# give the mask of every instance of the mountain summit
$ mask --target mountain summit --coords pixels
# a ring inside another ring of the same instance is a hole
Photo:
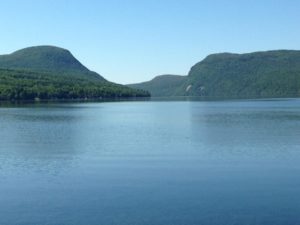
[[[30,47],[19,50],[10,54],[4,55],[0,55],[0,68],[11,69],[20,69],[43,72],[48,72],[61,73],[66,75],[71,74],[75,75],[83,74],[87,76],[104,80],[104,78],[94,72],[90,71],[84,66],[72,55],[70,51],[62,48],[51,46],[37,46],[33,47]]]

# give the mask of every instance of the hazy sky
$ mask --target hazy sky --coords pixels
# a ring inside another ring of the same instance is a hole
[[[0,0],[0,28],[0,54],[6,54],[25,47],[39,45],[53,45],[69,49],[75,57],[90,69],[99,73],[109,80],[120,83],[130,83],[148,80],[159,74],[187,74],[191,66],[204,58],[207,54],[222,52],[232,52],[239,53],[275,49],[300,49],[300,0],[202,0],[80,0]]]

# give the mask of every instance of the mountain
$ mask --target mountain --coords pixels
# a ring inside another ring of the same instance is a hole
[[[300,95],[300,51],[288,50],[278,50],[276,51],[256,52],[252,53],[242,54],[223,53],[210,55],[200,62],[194,65],[190,70],[187,76],[183,78],[180,82],[171,89],[167,88],[165,92],[162,90],[157,91],[160,84],[151,81],[133,85],[136,88],[144,88],[152,93],[152,95],[169,96],[195,96],[218,97],[291,97]]]
[[[130,84],[128,85],[129,87],[141,89],[150,91],[152,94],[152,96],[170,96],[174,94],[174,89],[175,89],[183,83],[186,77],[185,76],[175,75],[161,75],[154,78],[150,81],[136,84]]]
[[[50,46],[37,46],[23,49],[7,55],[0,55],[0,100],[22,100],[45,99],[61,99],[94,98],[108,98],[131,97],[146,97],[150,95],[147,91],[133,89],[126,86],[113,83],[106,80],[98,74],[89,70],[84,66],[67,50],[61,48]]]

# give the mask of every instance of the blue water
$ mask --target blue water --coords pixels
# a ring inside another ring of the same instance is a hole
[[[162,225],[228,225],[295,225],[300,224],[300,99],[275,99],[271,100],[201,101],[157,101],[135,102],[93,103],[53,103],[33,105],[0,106],[0,225],[9,225]]]

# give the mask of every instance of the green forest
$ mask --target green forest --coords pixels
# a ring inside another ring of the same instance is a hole
[[[98,81],[74,77],[70,77],[69,75],[57,75],[49,73],[34,72],[18,70],[0,69],[0,100],[33,100],[42,99],[63,99],[108,98],[144,97],[148,97],[150,94],[146,91],[133,89],[124,86],[101,80]]]

